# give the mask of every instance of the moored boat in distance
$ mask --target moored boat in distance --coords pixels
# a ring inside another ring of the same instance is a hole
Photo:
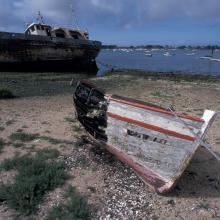
[[[164,52],[164,56],[170,57],[176,55],[174,53],[170,53],[169,51],[165,53]]]
[[[210,58],[211,61],[215,61],[220,62],[220,58]]]
[[[186,56],[194,56],[196,54],[194,53],[190,53],[186,54]]]
[[[150,57],[154,56],[150,53],[145,53],[145,56]]]
[[[66,68],[68,68],[72,71],[80,69],[89,69],[96,68],[95,60],[101,48],[101,42],[89,40],[89,36],[88,32],[83,31],[78,28],[61,27],[59,26],[55,27],[44,23],[43,18],[39,12],[39,18],[37,23],[32,23],[28,25],[24,33],[0,32],[0,64],[1,70],[9,71],[14,69],[16,72],[19,69],[24,70],[37,71],[40,69],[45,70],[62,71]]]
[[[203,144],[203,140],[216,115],[215,111],[205,110],[202,118],[178,113],[170,108],[168,109],[128,98],[115,95],[106,94],[104,90],[98,88],[86,81],[78,82],[73,98],[77,117],[79,121],[90,135],[103,147],[104,147],[122,161],[130,166],[138,175],[141,179],[149,185],[157,192],[161,194],[165,194],[172,190],[186,168],[189,164],[199,146]]]

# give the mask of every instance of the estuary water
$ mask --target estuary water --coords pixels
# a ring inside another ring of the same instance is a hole
[[[148,71],[163,72],[174,72],[188,74],[213,75],[220,75],[220,51],[214,51],[213,59],[218,59],[216,60],[210,60],[209,57],[205,57],[211,55],[211,51],[207,50],[168,50],[143,50],[145,49],[135,50],[125,49],[121,50],[117,49],[118,50],[103,49],[100,53],[96,60],[99,70],[98,75],[103,75],[107,71],[111,70],[112,68],[117,69],[135,69]]]

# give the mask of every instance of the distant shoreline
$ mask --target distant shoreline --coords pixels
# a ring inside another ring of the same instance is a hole
[[[208,44],[210,45],[202,45],[204,46],[198,45],[194,46],[190,45],[182,45],[178,46],[166,45],[145,45],[129,46],[111,45],[102,45],[102,49],[177,49],[194,50],[218,50],[220,49],[220,45],[212,44],[214,45]]]

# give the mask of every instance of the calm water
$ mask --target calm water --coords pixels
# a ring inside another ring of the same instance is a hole
[[[175,55],[173,56],[163,56],[167,52],[163,50],[153,51],[146,51],[142,50],[138,51],[132,50],[128,52],[118,50],[116,51],[104,49],[106,50],[102,50],[97,58],[97,64],[100,70],[99,69],[98,75],[102,75],[105,72],[111,69],[111,65],[115,68],[137,69],[149,71],[170,72],[179,72],[192,74],[215,75],[220,75],[220,62],[216,61],[211,61],[207,59],[201,59],[200,57],[211,55],[211,51],[205,50],[190,51],[184,50],[170,50],[170,53]],[[220,59],[220,51],[214,51],[214,58]],[[146,52],[148,54],[152,54],[152,57],[145,56]]]

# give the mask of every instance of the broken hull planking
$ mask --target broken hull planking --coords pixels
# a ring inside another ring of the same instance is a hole
[[[113,95],[108,95],[103,91],[97,88],[89,83],[84,81],[78,84],[74,96],[74,102],[78,118],[81,123],[90,134],[94,138],[105,146],[111,153],[115,155],[123,162],[127,164],[136,171],[137,174],[157,192],[163,194],[169,192],[173,188],[193,157],[200,143],[199,138],[202,138],[213,120],[212,120],[216,113],[209,111],[213,114],[206,120],[196,117],[179,114],[154,105]]]

